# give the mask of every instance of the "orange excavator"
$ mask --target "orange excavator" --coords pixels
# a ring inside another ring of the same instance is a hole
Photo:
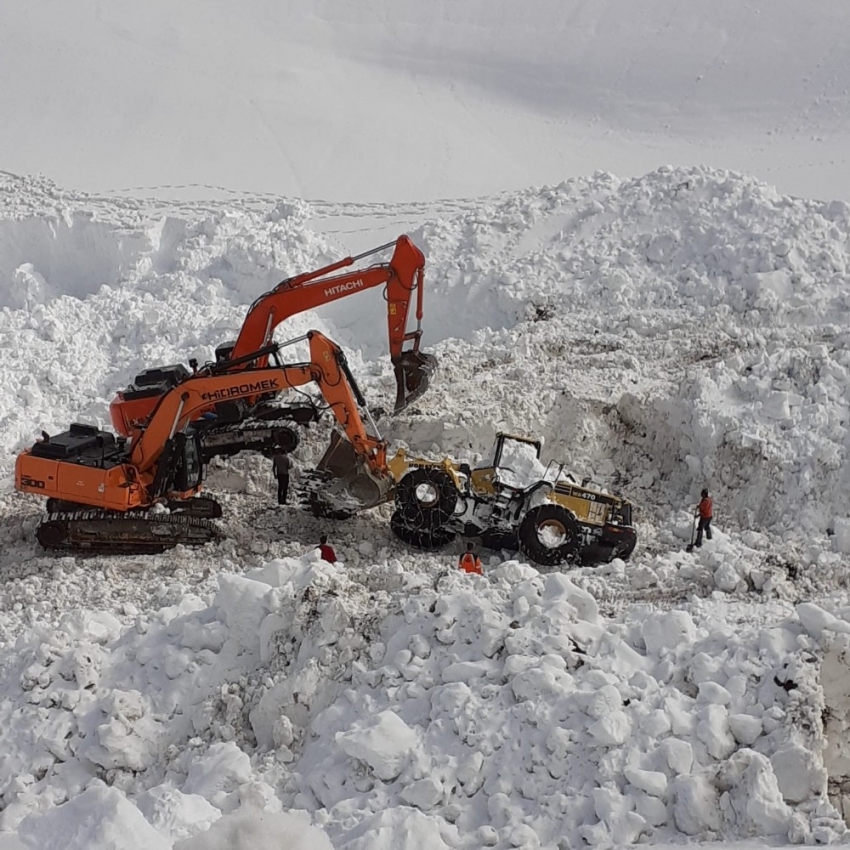
[[[37,529],[37,540],[48,549],[81,549],[91,552],[120,553],[159,552],[179,544],[195,545],[222,540],[223,534],[213,520],[221,516],[221,506],[211,498],[198,497],[204,472],[200,443],[205,420],[197,420],[198,413],[217,403],[220,414],[226,414],[228,404],[316,382],[345,436],[334,430],[336,466],[324,468],[317,479],[326,491],[319,495],[352,511],[384,502],[394,483],[387,466],[385,441],[368,432],[357,408],[366,406],[341,349],[321,333],[312,330],[298,340],[308,339],[310,362],[255,367],[239,372],[242,362],[259,363],[279,353],[280,345],[271,345],[219,364],[209,364],[160,396],[144,430],[133,440],[75,422],[67,431],[54,436],[43,433],[43,438],[16,459],[16,489],[48,498],[48,516]],[[338,460],[345,453],[350,461],[343,469]],[[372,431],[378,432],[366,411]]]
[[[269,355],[245,356],[269,346],[276,327],[289,317],[373,287],[385,285],[390,352],[396,378],[397,390],[394,411],[399,412],[426,391],[437,365],[436,358],[419,350],[422,333],[424,256],[407,235],[402,235],[397,240],[355,256],[350,256],[317,270],[288,278],[261,296],[251,305],[236,340],[218,345],[215,361],[224,364],[227,372],[258,370],[267,367]],[[239,416],[226,423],[204,430],[201,442],[202,459],[206,461],[216,455],[231,455],[245,449],[268,453],[293,450],[291,423],[307,424],[319,417],[315,407],[305,403],[290,405],[275,404],[276,393],[260,393],[243,399]],[[113,427],[123,437],[136,437],[143,430],[160,398],[174,387],[189,379],[193,373],[181,364],[145,370],[111,402],[110,411]],[[339,275],[333,273],[394,245],[390,262]],[[408,316],[414,291],[417,297],[415,330],[407,331]],[[198,417],[212,410],[214,406],[203,406],[195,412]],[[190,367],[197,369],[196,361],[190,361]]]

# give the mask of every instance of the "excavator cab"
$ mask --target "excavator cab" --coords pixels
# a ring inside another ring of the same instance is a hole
[[[194,428],[190,427],[187,431],[177,433],[167,441],[159,458],[151,492],[153,499],[172,495],[178,498],[187,498],[199,490],[203,477],[200,436]]]

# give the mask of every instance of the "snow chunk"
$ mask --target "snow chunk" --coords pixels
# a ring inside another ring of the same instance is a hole
[[[659,753],[670,770],[679,775],[689,774],[692,768],[694,759],[693,750],[690,742],[674,738],[666,738],[659,746]]]
[[[260,647],[259,633],[262,621],[269,612],[267,601],[271,590],[268,584],[238,575],[226,574],[219,578],[219,591],[215,599],[215,606],[224,611],[224,618],[228,628],[228,642],[232,642],[236,651],[252,651],[259,655]]]
[[[731,701],[732,697],[728,690],[715,682],[709,681],[699,682],[699,688],[698,701],[702,703],[710,703],[720,705],[728,705]]]
[[[252,806],[243,806],[238,810],[222,817],[207,831],[187,840],[177,842],[172,850],[264,850],[274,848],[285,848],[289,850],[334,850],[325,831],[311,825],[306,818],[290,813],[263,811]]]
[[[687,612],[674,610],[662,615],[648,618],[643,626],[642,635],[648,653],[655,655],[666,649],[675,649],[680,646],[693,642],[696,632],[696,628],[692,618]]]
[[[443,797],[443,788],[441,783],[429,776],[404,787],[401,793],[402,799],[421,810],[428,810],[434,807]]]
[[[338,844],[337,850],[417,850],[451,850],[451,846],[443,839],[438,821],[413,808],[401,806],[393,809],[387,809],[364,821],[346,833],[343,843]],[[324,850],[324,848],[305,848],[305,850]]]
[[[805,602],[796,605],[796,612],[803,626],[810,635],[817,640],[821,639],[825,630],[829,630],[839,633],[850,633],[850,623],[840,620],[814,603]]]
[[[833,520],[834,536],[834,547],[836,551],[845,554],[850,554],[850,519],[837,517]]]
[[[234,742],[212,744],[205,754],[193,762],[184,786],[184,792],[188,794],[198,794],[214,804],[223,796],[232,791],[240,784],[248,782],[252,775],[250,759]]]
[[[627,715],[622,711],[613,711],[591,724],[587,730],[602,746],[612,746],[624,744],[631,732],[631,723]]]
[[[791,811],[782,798],[770,761],[762,755],[746,748],[737,752],[721,765],[717,778],[718,788],[724,792],[721,799],[721,807],[727,819],[740,834],[761,836],[787,833],[791,819]]]
[[[404,768],[410,752],[417,745],[418,735],[391,710],[384,710],[364,726],[337,735],[336,740],[341,749],[349,756],[367,763],[378,777],[386,781],[396,778]]]
[[[666,792],[668,784],[667,776],[663,773],[656,771],[643,770],[636,768],[626,768],[624,772],[625,777],[631,785],[651,796],[658,797],[663,797]]]
[[[679,776],[672,785],[673,797],[673,816],[677,828],[688,835],[695,836],[709,830],[718,830],[721,825],[719,801],[718,794],[703,776]]]
[[[80,754],[105,768],[125,768],[136,771],[142,770],[154,764],[159,758],[162,734],[162,724],[152,716],[149,698],[138,691],[112,690],[102,699],[99,709],[107,719],[96,727],[95,734],[89,737],[80,748]]]
[[[578,619],[595,624],[599,622],[599,612],[598,605],[594,597],[587,591],[577,586],[565,575],[561,573],[552,573],[546,576],[543,589],[542,598],[550,602],[564,601],[574,609]]]
[[[42,814],[33,814],[26,817],[19,826],[19,837],[34,850],[145,850],[171,850],[171,843],[147,822],[140,811],[118,790],[95,785],[73,799]]]
[[[696,728],[697,737],[704,743],[709,754],[716,759],[721,760],[729,756],[736,749],[736,743],[729,730],[727,709],[721,705],[710,704],[701,708],[698,715],[699,719]]]
[[[464,682],[477,678],[486,676],[494,667],[494,663],[486,659],[477,661],[464,661],[451,664],[445,667],[442,672],[443,681],[447,683]]]
[[[202,796],[195,794],[185,794],[164,784],[145,792],[137,797],[137,806],[150,824],[166,837],[173,841],[185,839],[206,831],[217,820],[221,817],[221,811],[213,806]]]
[[[821,763],[819,756],[796,744],[789,744],[776,752],[769,758],[783,797],[788,802],[799,803],[816,794],[826,794],[827,774]]]
[[[729,716],[729,727],[732,734],[739,743],[746,746],[752,745],[763,731],[763,725],[760,718],[749,715],[741,714]]]

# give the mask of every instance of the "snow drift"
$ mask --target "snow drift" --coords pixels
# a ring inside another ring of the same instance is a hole
[[[454,572],[455,553],[412,553],[391,536],[384,508],[330,529],[345,565],[319,563],[312,550],[323,524],[292,511],[269,510],[269,471],[261,458],[238,459],[214,472],[210,485],[226,506],[229,540],[219,548],[142,558],[49,559],[34,547],[38,501],[3,490],[0,678],[0,828],[31,846],[128,847],[264,846],[285,835],[293,847],[384,848],[407,846],[470,848],[617,846],[629,842],[757,836],[779,842],[828,842],[845,835],[839,811],[846,760],[840,741],[847,719],[839,658],[850,620],[840,596],[850,538],[847,510],[847,205],[788,198],[749,178],[720,170],[666,168],[627,182],[608,174],[466,202],[439,216],[427,205],[405,207],[412,236],[427,254],[426,345],[442,363],[431,391],[399,420],[381,423],[392,441],[476,461],[499,429],[544,436],[544,461],[557,458],[639,504],[640,546],[631,561],[546,575],[503,553],[486,553],[483,579]],[[209,202],[193,207],[110,201],[61,191],[45,180],[4,177],[0,206],[0,331],[7,355],[0,377],[0,469],[8,482],[15,456],[43,428],[55,432],[75,419],[104,423],[111,394],[144,366],[211,357],[215,345],[233,335],[255,295],[284,277],[340,258],[345,246],[311,226],[311,207],[301,202]],[[318,313],[296,316],[278,331],[282,339],[316,326],[347,346],[370,401],[379,405],[393,392],[380,303],[357,295]],[[704,485],[716,496],[718,532],[711,548],[686,556],[691,501]]]

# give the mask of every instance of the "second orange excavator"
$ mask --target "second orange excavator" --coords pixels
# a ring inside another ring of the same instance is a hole
[[[59,435],[47,435],[19,455],[16,462],[16,489],[47,498],[47,517],[37,529],[37,540],[48,549],[80,549],[91,552],[120,553],[159,552],[179,544],[196,545],[220,540],[224,536],[212,520],[222,515],[220,505],[210,498],[194,498],[200,490],[204,471],[200,445],[205,420],[197,421],[197,413],[215,402],[222,416],[235,401],[316,382],[345,436],[336,435],[335,445],[342,442],[349,448],[349,465],[319,469],[317,481],[321,489],[313,495],[324,503],[311,505],[318,512],[328,513],[336,504],[350,511],[384,503],[394,483],[387,465],[386,446],[366,411],[373,433],[369,432],[358,410],[366,405],[339,346],[318,332],[310,331],[305,338],[309,341],[310,362],[260,367],[247,372],[231,371],[240,365],[239,358],[209,365],[160,396],[144,430],[132,441],[78,422]],[[273,344],[244,355],[254,361],[265,360],[281,347]]]
[[[230,372],[258,370],[267,367],[269,355],[245,356],[269,346],[276,327],[290,316],[384,284],[390,351],[397,387],[394,411],[399,412],[426,391],[437,365],[436,358],[419,350],[422,335],[424,256],[408,236],[402,235],[396,240],[355,256],[350,256],[317,270],[288,278],[258,298],[249,308],[237,339],[217,346],[215,359]],[[306,424],[317,418],[317,410],[309,404],[283,405],[275,403],[276,393],[256,393],[241,400],[239,417],[203,432],[200,454],[205,461],[216,455],[231,455],[244,450],[268,452],[292,450],[292,423]],[[135,438],[143,431],[161,397],[171,389],[189,379],[193,373],[182,364],[146,369],[124,390],[118,393],[110,406],[111,422],[119,435]],[[334,273],[362,259],[395,246],[390,262],[339,275]],[[416,330],[407,331],[409,310],[416,292]],[[196,418],[214,409],[214,405],[206,405],[195,411]]]

